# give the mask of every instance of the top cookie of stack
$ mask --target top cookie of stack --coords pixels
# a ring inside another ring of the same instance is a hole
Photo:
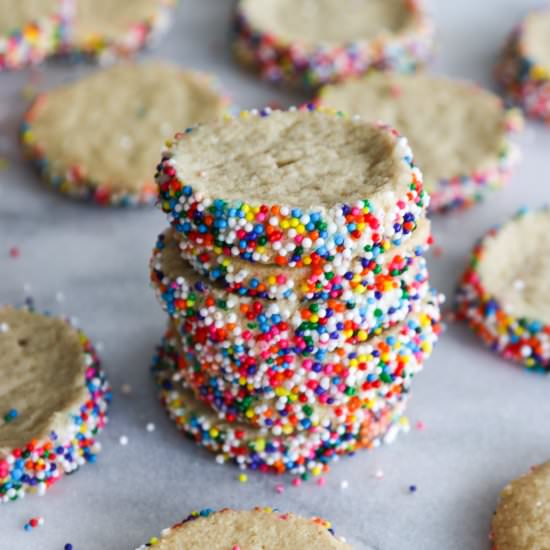
[[[367,247],[398,245],[410,237],[428,204],[428,197],[423,189],[421,174],[412,162],[412,154],[406,140],[390,128],[368,124],[333,111],[310,108],[284,112],[266,110],[241,114],[240,118],[229,118],[207,126],[200,126],[186,130],[169,143],[157,175],[161,205],[179,236],[208,251],[216,249],[228,256],[237,256],[247,261],[293,267],[307,266],[343,255],[349,259]]]

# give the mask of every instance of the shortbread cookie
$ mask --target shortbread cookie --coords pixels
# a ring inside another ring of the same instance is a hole
[[[168,27],[172,9],[178,0],[72,0],[73,4],[72,24],[67,39],[63,44],[59,53],[74,53],[97,57],[105,61],[115,57],[127,56],[142,48]]]
[[[543,209],[538,211],[522,211],[507,224],[491,230],[475,247],[470,264],[462,278],[457,292],[457,307],[459,316],[467,320],[474,331],[496,352],[531,369],[550,372],[550,270],[550,243],[548,236],[550,229],[550,209]]]
[[[191,242],[208,250],[221,247],[248,261],[294,267],[330,260],[347,249],[354,256],[365,246],[387,241],[396,244],[410,237],[428,204],[428,196],[423,190],[421,173],[413,164],[412,154],[406,140],[391,129],[340,116],[333,111],[312,109],[248,112],[177,134],[164,153],[157,176],[161,206],[173,227]]]
[[[215,246],[211,251],[203,247],[197,246],[177,232],[171,234],[178,240],[182,259],[190,264],[195,271],[222,285],[228,291],[239,295],[262,299],[309,300],[341,299],[345,301],[352,301],[359,296],[363,299],[371,299],[374,305],[389,301],[395,304],[396,300],[390,296],[401,289],[405,297],[411,284],[415,284],[426,260],[422,258],[431,243],[430,222],[426,219],[420,219],[413,235],[407,242],[398,247],[392,247],[389,243],[368,245],[353,259],[346,249],[330,262],[291,269],[282,266],[253,263],[231,255],[231,250]]]
[[[508,40],[496,69],[496,76],[507,98],[524,109],[527,116],[550,124],[550,10],[546,9],[532,12],[514,31]]]
[[[42,494],[65,473],[70,474],[87,462],[94,462],[99,448],[96,437],[107,421],[107,409],[110,398],[110,391],[94,350],[84,334],[74,329],[63,320],[47,317],[24,310],[2,307],[0,312],[0,401],[4,409],[0,421],[0,503],[22,498],[28,492]]]
[[[46,56],[53,53],[63,39],[67,26],[67,14],[64,9],[65,0],[0,0],[0,71],[7,69],[16,69],[42,61]]]
[[[492,538],[495,550],[545,550],[550,549],[550,461],[540,466],[535,467],[527,474],[509,484],[502,492],[499,504],[492,523]]]
[[[383,443],[391,443],[399,433],[408,429],[408,422],[403,416],[408,396],[404,393],[393,404],[389,404],[376,410],[360,409],[341,418],[337,426],[327,423],[311,433],[295,434],[290,436],[256,429],[250,425],[221,419],[216,412],[196,399],[191,391],[185,388],[180,370],[183,358],[178,355],[173,333],[169,330],[153,360],[152,372],[160,389],[160,401],[178,429],[198,444],[216,455],[217,462],[222,463],[229,461],[244,469],[277,474],[288,473],[305,477],[318,476],[328,469],[328,465],[338,456],[351,454],[360,449],[372,449]]]
[[[335,536],[330,523],[320,518],[306,519],[293,514],[284,513],[268,508],[257,508],[250,511],[239,511],[226,509],[216,512],[210,509],[194,512],[184,520],[168,529],[164,530],[160,538],[155,537],[146,545],[137,550],[144,550],[152,545],[159,550],[253,550],[257,549],[266,550],[352,550],[351,546],[342,541]]]
[[[327,418],[335,421],[360,408],[378,409],[398,400],[401,395],[410,391],[413,381],[429,358],[440,331],[440,311],[432,299],[420,303],[404,322],[355,346],[344,346],[319,358],[292,357],[291,352],[277,361],[264,352],[227,349],[225,342],[197,337],[191,322],[184,320],[173,320],[178,334],[178,352],[186,361],[179,367],[186,383],[199,399],[230,421],[237,419],[255,426],[288,434],[301,431],[315,431]]]
[[[381,120],[393,126],[407,138],[415,154],[415,159],[423,173],[425,186],[431,197],[431,209],[444,210],[471,205],[485,196],[488,189],[499,188],[508,180],[517,155],[516,148],[510,143],[509,133],[521,125],[521,115],[515,110],[506,110],[498,97],[488,91],[467,83],[429,75],[402,75],[373,73],[365,78],[323,88],[318,98],[319,103],[372,121]]]
[[[152,203],[156,200],[156,187],[153,180],[159,152],[166,138],[174,133],[175,129],[198,122],[216,120],[224,111],[228,102],[213,87],[211,78],[160,62],[148,62],[140,64],[125,63],[99,71],[74,83],[60,87],[39,97],[26,115],[22,133],[22,140],[26,153],[34,162],[44,180],[56,189],[73,197],[92,201],[99,204],[130,205]]]
[[[238,60],[268,81],[309,88],[363,74],[368,68],[385,69],[409,72],[424,64],[431,56],[433,47],[433,27],[420,2],[403,0],[348,0],[344,10],[340,0],[317,0],[313,3],[307,0],[240,0],[237,4],[234,27],[234,51]]]

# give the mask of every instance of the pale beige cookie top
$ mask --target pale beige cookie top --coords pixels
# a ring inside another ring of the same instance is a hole
[[[230,550],[235,547],[244,550],[351,550],[351,546],[339,540],[330,533],[322,520],[307,519],[291,514],[285,514],[268,510],[236,511],[228,509],[189,521],[164,532],[158,544],[153,547],[159,550]]]
[[[120,40],[136,25],[152,21],[163,7],[167,5],[167,0],[75,0],[74,15],[74,26],[72,30],[71,40],[76,46],[85,45],[99,37],[107,43],[116,42]]]
[[[71,422],[69,413],[76,411],[87,400],[85,355],[77,332],[62,320],[8,307],[1,307],[0,315],[0,402],[3,409],[0,413],[0,457],[12,449],[19,448],[34,440],[45,440],[53,430],[62,438],[65,430],[69,428]],[[8,423],[2,418],[11,409],[17,410],[17,417]]]
[[[124,63],[94,73],[90,76],[51,91],[40,98],[34,107],[29,121],[32,127],[33,143],[39,146],[48,160],[51,172],[64,174],[67,169],[76,165],[83,173],[85,179],[98,185],[104,185],[114,192],[139,192],[146,184],[154,186],[154,173],[164,141],[179,129],[200,122],[214,120],[223,114],[226,104],[225,99],[213,89],[209,77],[184,70],[178,67],[159,62],[147,62],[142,64]]]
[[[503,490],[497,510],[493,519],[492,528],[495,550],[550,550],[550,461],[535,468],[527,474],[511,483]]]
[[[550,233],[550,209],[538,210],[513,219],[498,230],[495,235],[486,237],[483,242],[484,254],[478,265],[478,269],[481,282],[487,293],[494,297],[505,311],[514,317],[521,317],[542,322],[546,324],[550,323],[550,241],[548,237]]]
[[[410,165],[405,164],[393,138],[388,132],[373,125],[321,112],[287,111],[273,111],[268,117],[254,116],[244,113],[240,118],[231,118],[197,128],[185,135],[171,147],[172,162],[181,181],[192,185],[194,191],[214,199],[245,201],[252,204],[284,204],[298,208],[316,207],[329,209],[335,205],[376,198],[378,194],[386,196],[388,192],[401,192],[410,185],[411,177]]]
[[[25,24],[56,14],[60,11],[61,0],[0,0],[0,36],[16,30],[20,30]]]
[[[524,53],[535,63],[544,67],[550,72],[550,11],[537,11],[530,14],[525,20],[522,40],[525,49]]]
[[[254,29],[271,34],[281,41],[290,43],[298,42],[307,46],[313,46],[321,44],[340,44],[349,42],[368,41],[383,35],[397,35],[413,23],[411,11],[407,9],[406,0],[241,0],[238,10],[246,16],[249,23]]]
[[[382,121],[393,126],[408,139],[415,156],[415,160],[422,171],[427,189],[433,191],[438,181],[456,176],[471,176],[475,171],[494,166],[498,160],[506,130],[506,113],[499,98],[490,92],[467,83],[423,74],[413,75],[402,75],[373,73],[364,79],[354,80],[337,85],[326,86],[320,93],[320,101],[324,105],[342,110],[352,115],[357,114],[367,120]]]

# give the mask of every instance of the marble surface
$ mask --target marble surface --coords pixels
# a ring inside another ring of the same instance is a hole
[[[115,389],[110,423],[101,438],[103,450],[96,465],[88,466],[55,486],[44,498],[33,497],[2,507],[0,514],[0,548],[8,550],[59,550],[69,541],[76,550],[132,549],[195,508],[270,506],[307,515],[323,515],[333,520],[336,530],[361,550],[488,550],[487,535],[497,496],[503,485],[533,464],[550,458],[550,378],[526,373],[492,356],[464,326],[450,325],[426,369],[417,380],[409,412],[413,425],[420,420],[427,426],[424,431],[414,430],[389,447],[341,461],[334,466],[323,489],[312,483],[276,495],[274,478],[250,474],[248,484],[239,484],[236,468],[217,466],[212,457],[180,437],[159,406],[148,371],[150,357],[163,331],[165,319],[148,285],[147,261],[156,236],[166,223],[162,214],[153,208],[131,211],[103,210],[61,198],[39,185],[34,174],[20,161],[16,129],[26,102],[21,92],[29,86],[45,88],[93,69],[47,65],[38,71],[0,75],[0,156],[10,161],[0,172],[0,302],[19,303],[30,293],[39,307],[74,316],[95,341],[101,343],[105,368]],[[494,223],[503,221],[521,205],[539,205],[549,200],[550,130],[530,124],[520,140],[525,156],[509,187],[472,211],[434,219],[435,236],[444,253],[431,261],[434,285],[450,295],[475,239]],[[304,99],[280,92],[243,73],[232,63],[225,37],[231,2],[220,0],[182,0],[174,26],[153,54],[216,73],[241,107],[257,107],[275,100],[286,106]],[[432,0],[431,7],[438,26],[440,47],[433,71],[476,80],[490,87],[492,62],[509,29],[527,9],[541,3],[529,0],[462,1]],[[27,534],[22,527],[29,517],[44,516],[46,525]],[[20,247],[20,258],[10,258],[9,248]],[[133,393],[123,396],[120,385],[131,384]],[[385,479],[377,481],[373,474],[381,468]],[[414,496],[407,491],[412,483],[419,487]],[[153,433],[144,428],[150,421],[157,427]],[[121,435],[129,438],[126,447],[119,444]]]

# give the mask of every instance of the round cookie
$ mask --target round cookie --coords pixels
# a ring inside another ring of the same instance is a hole
[[[496,68],[496,77],[506,96],[510,101],[522,107],[527,115],[550,125],[550,9],[532,11],[514,31],[507,42]]]
[[[42,61],[46,56],[54,52],[63,38],[66,31],[67,15],[63,10],[64,0],[0,0],[0,71],[7,69],[16,69]]]
[[[371,73],[366,78],[323,87],[316,102],[372,121],[381,120],[393,126],[409,140],[417,162],[424,175],[424,184],[431,197],[430,207],[438,212],[458,207],[470,206],[485,196],[488,189],[501,187],[509,178],[517,156],[516,148],[510,143],[509,134],[521,126],[521,116],[516,110],[505,110],[500,99],[489,91],[467,83],[424,74],[406,75]]]
[[[405,290],[423,268],[423,256],[431,244],[430,221],[421,218],[413,235],[406,243],[394,248],[388,243],[366,246],[356,258],[350,258],[347,250],[329,262],[289,270],[282,266],[253,263],[231,255],[230,250],[215,246],[212,251],[194,244],[176,232],[171,233],[178,240],[182,259],[190,264],[194,270],[214,282],[219,282],[227,291],[243,296],[264,299],[297,301],[338,299],[353,301],[354,296],[370,299],[375,303],[391,299],[390,295],[400,289]]]
[[[160,538],[155,537],[147,544],[137,549],[142,550],[154,546],[159,550],[175,550],[186,547],[196,550],[226,550],[230,548],[242,550],[251,550],[261,544],[262,550],[305,550],[312,547],[318,550],[351,550],[351,546],[336,538],[329,522],[320,518],[307,519],[291,514],[284,514],[271,508],[255,508],[249,511],[239,511],[226,508],[217,512],[209,509],[194,512],[181,522],[163,531]]]
[[[239,0],[236,9],[234,27],[234,52],[239,62],[269,81],[299,87],[309,88],[359,75],[371,68],[409,72],[424,64],[431,57],[433,48],[433,27],[420,2],[403,0],[349,0],[343,10],[340,0],[318,0],[313,3],[307,0]]]
[[[164,530],[160,538],[155,537],[146,545],[142,546],[137,550],[143,550],[152,546],[160,550],[250,550],[258,548],[265,550],[305,550],[313,548],[317,550],[352,550],[351,546],[336,538],[329,522],[319,518],[306,519],[293,514],[283,513],[270,508],[256,508],[250,511],[239,511],[226,509],[216,512],[210,509],[194,512],[184,520],[168,529]]]
[[[476,245],[469,265],[461,280],[457,293],[457,312],[486,343],[494,351],[533,370],[550,371],[550,277],[550,243],[547,236],[550,231],[550,210],[546,208],[538,211],[521,211],[507,224],[493,229]]]
[[[337,420],[360,408],[376,409],[398,400],[401,395],[410,391],[413,381],[430,356],[441,329],[439,309],[434,301],[426,300],[400,324],[355,346],[344,346],[320,359],[287,357],[277,363],[259,352],[249,350],[247,354],[222,347],[215,341],[198,340],[191,332],[189,321],[172,321],[178,335],[177,345],[179,354],[186,360],[180,365],[180,372],[197,397],[229,421],[239,420],[277,433],[314,432],[325,419]]]
[[[178,133],[164,152],[157,175],[161,208],[168,214],[169,222],[186,239],[207,250],[221,247],[248,261],[294,267],[330,260],[347,248],[354,256],[365,246],[387,241],[397,244],[410,237],[430,201],[422,186],[422,175],[414,165],[406,140],[390,129],[341,116],[330,110],[317,110],[312,107],[287,111],[253,111]]]
[[[527,474],[509,484],[501,494],[500,501],[492,522],[492,538],[494,550],[545,550],[550,548],[550,461],[534,468]]]
[[[0,421],[0,502],[8,502],[22,497],[29,492],[42,494],[64,474],[72,473],[86,462],[94,462],[100,447],[95,438],[107,421],[107,409],[111,398],[109,386],[102,371],[95,351],[84,334],[74,329],[63,320],[47,317],[24,310],[2,307],[0,311],[0,402],[3,406]]]
[[[217,463],[230,461],[242,468],[267,473],[281,474],[288,473],[306,478],[320,475],[328,469],[328,465],[339,456],[352,454],[361,449],[372,449],[384,442],[390,444],[401,431],[408,430],[408,421],[403,416],[408,396],[404,393],[395,402],[377,409],[360,409],[340,419],[338,425],[324,424],[311,433],[294,434],[290,436],[260,430],[246,424],[224,420],[211,408],[197,400],[191,391],[185,387],[180,369],[185,359],[179,356],[173,332],[169,330],[158,349],[152,363],[152,372],[160,390],[160,401],[177,428],[197,444],[215,454]]]
[[[114,57],[126,57],[145,46],[168,27],[171,10],[178,0],[73,0],[72,24],[67,39],[59,50],[60,54],[81,54],[107,60]]]
[[[214,120],[222,115],[227,105],[226,99],[214,88],[210,77],[189,71],[161,62],[124,63],[98,71],[89,76],[41,95],[26,114],[22,130],[22,141],[25,152],[35,165],[45,181],[62,193],[102,205],[130,205],[154,203],[156,199],[156,188],[153,178],[159,151],[167,136],[172,135],[176,128],[202,121]]]

